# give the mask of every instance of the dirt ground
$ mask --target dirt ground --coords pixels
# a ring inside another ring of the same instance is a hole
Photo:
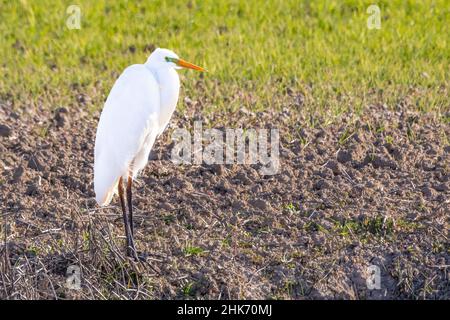
[[[217,113],[209,117],[202,114],[200,105],[185,98],[188,112],[175,114],[167,131],[158,141],[147,167],[134,187],[136,241],[138,250],[147,256],[145,262],[135,262],[124,257],[124,240],[121,213],[116,196],[109,207],[99,208],[95,203],[93,189],[93,153],[96,127],[99,113],[89,114],[84,107],[61,108],[56,111],[16,112],[7,104],[0,105],[0,209],[1,216],[0,279],[0,298],[19,299],[43,298],[48,299],[183,299],[450,299],[449,219],[450,207],[450,127],[434,114],[413,113],[406,102],[392,109],[382,105],[369,106],[363,115],[344,114],[330,124],[319,116],[305,115],[302,104],[294,97],[281,112],[252,113],[244,109],[233,114]],[[170,134],[174,127],[192,127],[194,118],[217,127],[280,128],[280,172],[272,176],[261,176],[257,165],[175,165],[170,160],[172,143]],[[67,289],[66,274],[69,265],[81,268],[81,290]],[[366,283],[371,265],[380,268],[381,289],[370,290]]]

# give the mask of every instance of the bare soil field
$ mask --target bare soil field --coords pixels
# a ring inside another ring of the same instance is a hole
[[[361,116],[343,115],[331,123],[302,111],[301,99],[291,97],[283,111],[253,113],[244,109],[232,115],[227,113],[205,116],[201,110],[201,103],[185,99],[187,112],[175,114],[168,129],[155,146],[149,164],[137,182],[134,191],[136,242],[138,250],[147,258],[139,263],[125,257],[122,218],[117,196],[108,208],[99,208],[95,203],[92,181],[94,139],[99,113],[89,114],[84,107],[25,113],[14,112],[10,106],[3,104],[0,109],[0,207],[1,218],[0,275],[0,298],[21,299],[41,298],[48,299],[226,299],[450,299],[449,266],[450,160],[450,128],[434,114],[411,112],[406,101],[393,109],[374,104]],[[170,132],[177,127],[192,128],[194,119],[217,128],[231,127],[280,129],[280,169],[278,175],[261,176],[257,165],[174,165],[170,159],[172,143]],[[66,288],[67,268],[74,265],[81,269],[81,290]],[[366,283],[372,264],[381,270],[381,289],[370,290]]]

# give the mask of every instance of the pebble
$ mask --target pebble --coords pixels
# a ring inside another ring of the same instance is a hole
[[[44,171],[46,170],[46,166],[44,165],[44,161],[40,159],[40,157],[36,155],[32,155],[29,160],[28,163],[28,167],[34,170],[39,171]]]
[[[0,124],[0,137],[8,137],[10,136],[12,132],[11,128],[5,125]]]
[[[343,150],[339,150],[339,152],[337,154],[337,161],[341,163],[345,163],[351,161],[352,161],[352,156],[351,152]]]
[[[249,203],[251,206],[257,209],[265,210],[269,209],[269,204],[265,201],[261,199],[253,199],[255,200],[250,200]]]
[[[24,170],[23,166],[19,165],[15,170],[13,174],[13,178],[12,182],[15,183],[19,182],[21,179],[25,170]]]

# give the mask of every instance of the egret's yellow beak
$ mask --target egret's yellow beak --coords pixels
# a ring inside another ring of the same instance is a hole
[[[207,72],[205,71],[207,70],[199,66],[193,64],[182,59],[177,59],[175,63],[179,66],[185,68],[187,68],[203,72]]]

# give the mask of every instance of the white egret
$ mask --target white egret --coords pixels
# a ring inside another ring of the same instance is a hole
[[[97,203],[101,206],[108,205],[114,195],[118,192],[122,209],[127,246],[127,255],[137,258],[133,236],[132,182],[147,163],[150,151],[156,139],[165,129],[175,109],[178,100],[180,83],[178,74],[174,69],[188,68],[200,71],[206,71],[200,67],[181,59],[173,52],[167,49],[157,48],[149,57],[145,64],[132,65],[125,69],[113,86],[106,101],[100,117],[96,135],[94,169],[94,186]],[[124,181],[126,181],[126,197],[128,208],[128,216],[126,209],[124,194]]]

